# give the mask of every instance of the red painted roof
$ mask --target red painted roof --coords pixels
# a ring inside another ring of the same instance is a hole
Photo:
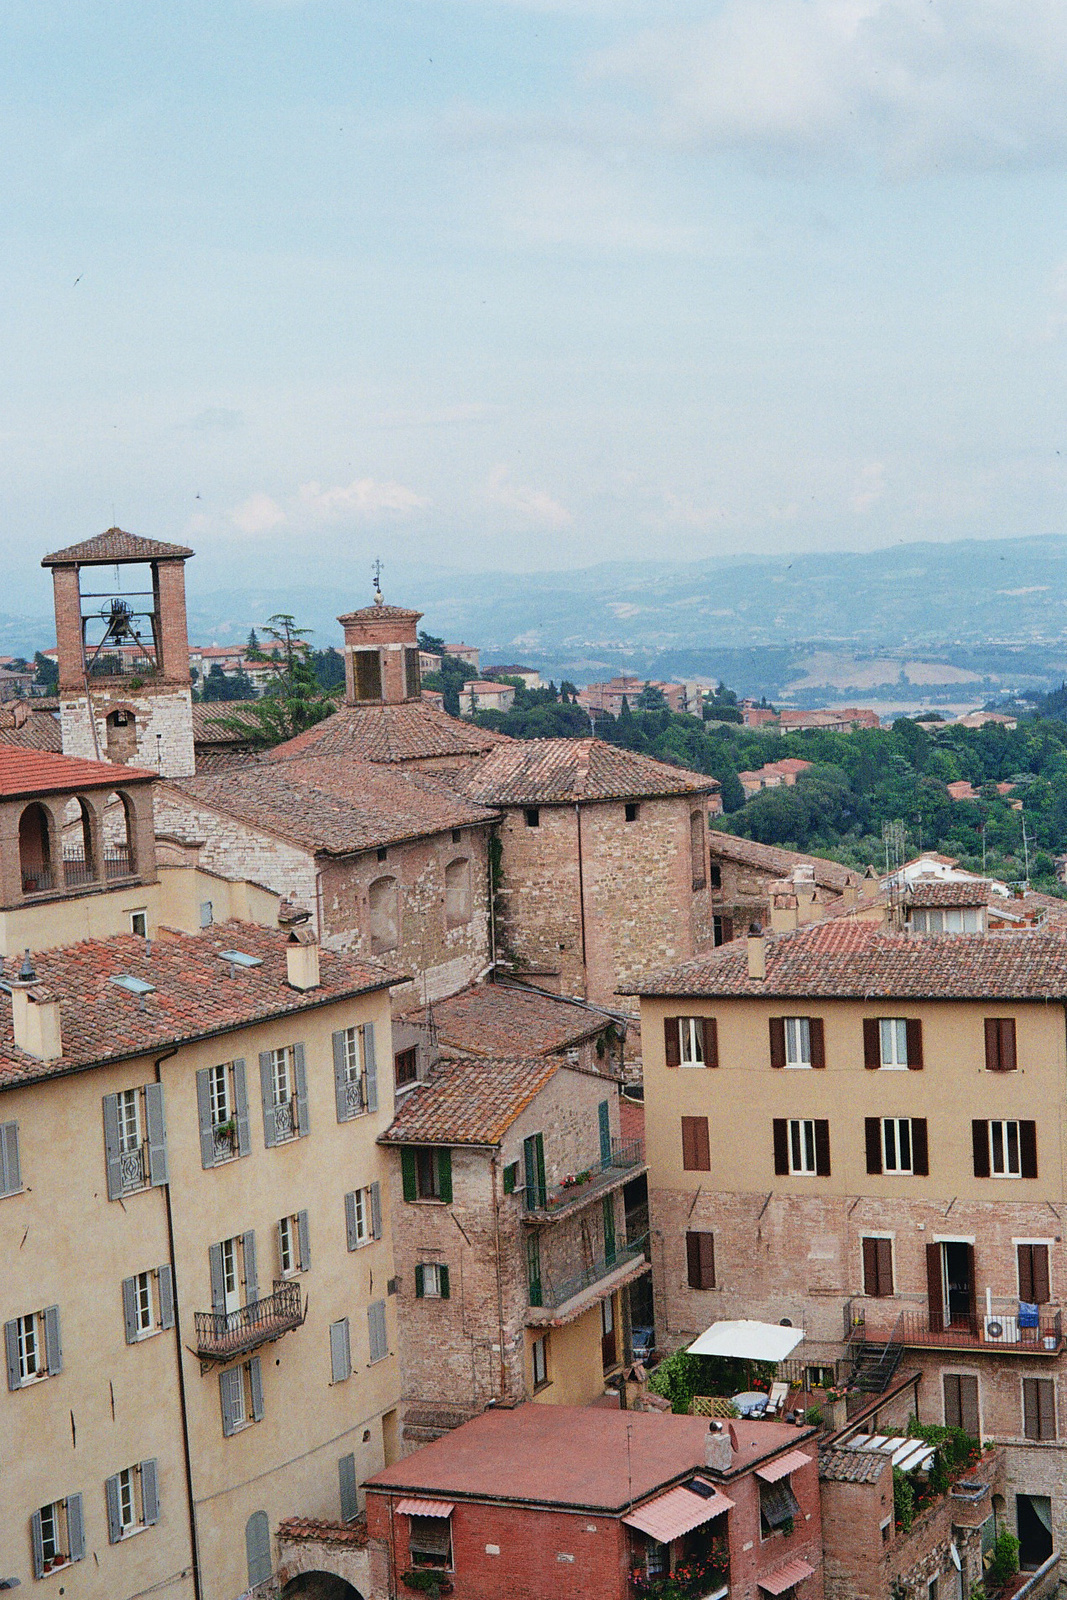
[[[158,775],[147,769],[79,759],[55,753],[0,743],[0,798],[71,791],[90,788],[114,788],[121,785],[155,779]]]

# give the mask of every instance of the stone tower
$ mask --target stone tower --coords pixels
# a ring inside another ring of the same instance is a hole
[[[184,577],[184,561],[195,553],[189,548],[141,538],[114,527],[101,535],[43,557],[42,566],[52,569],[58,657],[60,713],[64,755],[142,766],[168,777],[193,775],[195,769]]]
[[[346,702],[351,705],[390,705],[422,699],[416,627],[422,612],[383,604],[380,593],[376,593],[375,603],[337,618],[343,627],[346,677]]]

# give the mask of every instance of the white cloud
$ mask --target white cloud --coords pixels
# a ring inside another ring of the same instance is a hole
[[[486,497],[491,505],[516,513],[526,520],[555,528],[564,528],[573,522],[572,513],[543,490],[511,483],[506,465],[499,465],[492,471],[486,490]]]
[[[299,503],[303,509],[324,520],[331,520],[346,516],[368,516],[384,512],[407,513],[430,506],[429,499],[398,483],[365,478],[355,480],[347,485],[323,488],[314,480],[299,487]]]
[[[883,462],[871,461],[864,464],[859,471],[849,503],[852,510],[858,514],[867,513],[885,494],[885,466]]]
[[[256,492],[230,512],[230,520],[239,532],[252,537],[269,531],[287,520],[285,511],[265,492]]]

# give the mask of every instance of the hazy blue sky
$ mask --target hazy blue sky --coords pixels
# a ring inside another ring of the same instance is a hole
[[[37,610],[47,593],[32,574],[41,551],[119,524],[197,547],[200,586],[293,570],[357,591],[371,556],[470,567],[552,567],[629,555],[678,557],[1067,530],[1064,355],[1067,338],[1067,7],[1057,0],[202,0],[5,0],[1,24],[0,481],[8,610]]]

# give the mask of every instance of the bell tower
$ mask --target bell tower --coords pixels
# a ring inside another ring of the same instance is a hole
[[[195,553],[189,548],[141,538],[114,527],[103,534],[45,556],[41,565],[52,570],[58,655],[60,713],[64,755],[142,766],[167,777],[192,775],[195,769],[185,595],[184,562]]]

